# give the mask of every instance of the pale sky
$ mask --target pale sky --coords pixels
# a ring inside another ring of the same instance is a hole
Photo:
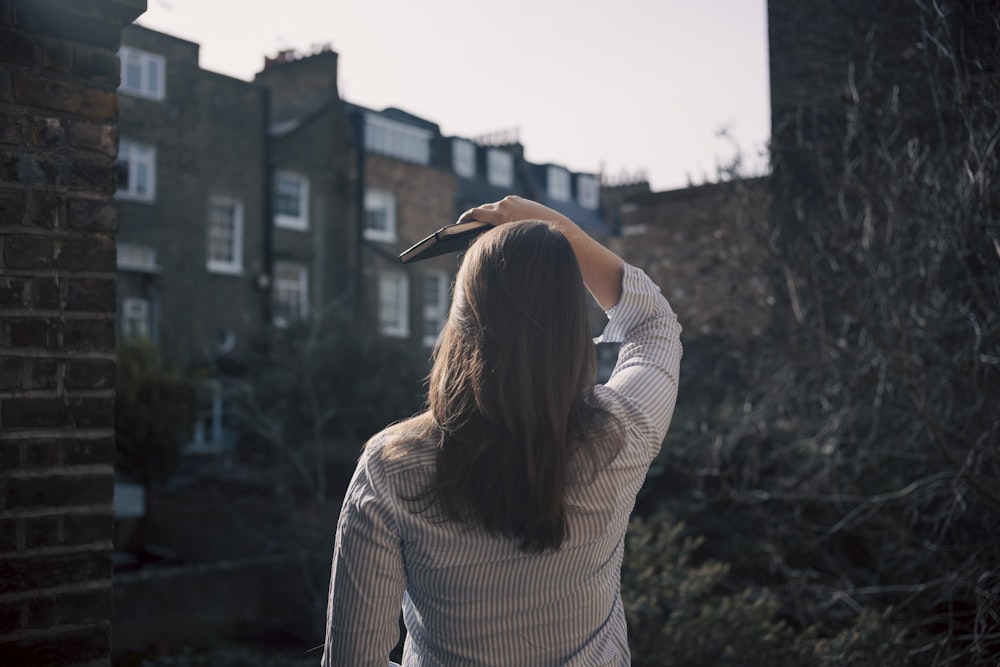
[[[770,132],[766,0],[286,0],[267,2],[240,0],[148,0],[148,11],[136,21],[144,26],[199,43],[201,68],[248,80],[263,67],[264,57],[290,48],[307,54],[326,44],[339,54],[340,94],[348,101],[374,109],[395,106],[438,124],[445,134],[468,137],[517,128],[528,160],[613,176],[643,170],[655,191],[715,180],[717,163],[728,163],[734,154],[732,143],[716,136],[724,127],[757,173],[765,169],[763,155]]]

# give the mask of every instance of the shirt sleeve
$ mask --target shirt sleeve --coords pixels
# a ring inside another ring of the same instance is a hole
[[[399,537],[391,502],[380,482],[380,470],[370,445],[361,457],[345,497],[338,523],[332,563],[327,614],[327,628],[322,667],[386,667],[389,654],[399,639],[398,621],[405,584],[405,578]]]
[[[607,312],[609,320],[604,332],[597,342],[621,343],[618,359],[610,377],[605,386],[626,404],[628,421],[642,432],[647,443],[647,454],[650,459],[657,453],[669,426],[677,399],[680,360],[682,355],[682,347],[680,339],[681,327],[675,314],[655,283],[641,270],[626,264],[623,277],[621,301]]]

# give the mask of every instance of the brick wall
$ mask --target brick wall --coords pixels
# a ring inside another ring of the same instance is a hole
[[[116,55],[122,27],[145,10],[145,0],[0,0],[0,255],[0,663],[12,665],[110,665],[111,569],[115,307],[116,164],[119,66]]]
[[[369,153],[366,160],[365,188],[385,190],[394,193],[396,200],[396,226],[397,238],[396,243],[366,242],[364,267],[363,296],[370,321],[377,321],[378,294],[376,275],[383,270],[403,271],[409,276],[410,298],[410,342],[420,355],[428,350],[423,344],[423,300],[421,274],[428,270],[440,270],[452,278],[457,271],[458,259],[454,253],[403,267],[396,260],[398,254],[435,230],[453,221],[455,217],[456,179],[452,172],[430,166],[418,165],[375,154]]]
[[[763,335],[770,319],[768,284],[761,278],[765,259],[751,232],[753,216],[765,216],[769,208],[766,179],[753,179],[744,181],[713,184],[671,191],[638,193],[625,197],[621,210],[622,236],[615,240],[615,248],[628,261],[646,271],[670,301],[683,326],[686,341],[702,335],[727,335],[739,338]]]
[[[208,364],[220,359],[217,344],[227,330],[236,344],[225,356],[229,360],[247,357],[250,339],[261,330],[267,297],[258,280],[266,270],[264,258],[265,194],[269,187],[266,176],[265,141],[266,98],[263,91],[252,83],[200,69],[197,44],[138,26],[128,26],[122,33],[122,44],[164,58],[165,95],[161,101],[123,93],[120,102],[120,137],[155,148],[155,195],[152,201],[121,200],[119,241],[156,249],[158,273],[122,273],[118,296],[147,298],[155,313],[154,337],[168,358],[179,363]],[[223,272],[209,270],[207,222],[209,203],[214,196],[239,203],[242,209],[241,269]]]

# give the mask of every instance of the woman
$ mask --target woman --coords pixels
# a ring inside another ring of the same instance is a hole
[[[681,349],[677,319],[656,286],[641,272],[589,237],[567,217],[537,203],[512,196],[465,212],[459,221],[479,220],[496,226],[476,240],[465,255],[456,282],[452,308],[435,351],[428,387],[428,410],[375,436],[366,446],[346,495],[338,525],[329,597],[324,665],[384,667],[398,638],[397,619],[401,605],[407,629],[403,666],[492,665],[630,665],[620,584],[624,536],[635,497],[667,431],[675,403]],[[595,386],[595,352],[588,331],[585,286],[610,317],[602,340],[622,343],[616,366],[607,384]]]

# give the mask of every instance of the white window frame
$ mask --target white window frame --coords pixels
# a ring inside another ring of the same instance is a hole
[[[378,306],[379,328],[383,335],[393,337],[404,338],[408,337],[410,332],[409,319],[409,280],[407,274],[401,271],[386,271],[379,274],[378,281]]]
[[[200,382],[197,388],[197,408],[192,430],[192,440],[182,448],[182,454],[193,455],[218,454],[232,448],[235,442],[235,436],[231,427],[227,424],[230,420],[227,416],[227,397],[232,397],[232,391],[227,388],[220,379],[214,378]]]
[[[119,187],[115,195],[120,199],[148,203],[154,202],[156,197],[156,147],[152,145],[134,141],[127,138],[121,138],[119,144],[118,163],[124,162],[127,173],[127,183],[125,188]],[[140,175],[145,172],[145,190],[139,190]]]
[[[423,331],[423,342],[425,346],[431,347],[435,344],[447,318],[449,306],[448,299],[449,278],[445,271],[437,270],[428,270],[423,275],[423,286],[422,297],[423,317],[422,321]],[[428,298],[428,294],[433,287],[433,300]],[[427,283],[432,280],[437,284],[432,286]]]
[[[157,262],[157,251],[155,247],[145,245],[119,242],[117,246],[117,259],[116,264],[118,269],[124,271],[133,271],[143,273],[160,273],[160,268]]]
[[[585,208],[591,209],[595,209],[599,208],[600,202],[600,185],[597,177],[590,174],[579,174],[577,177],[577,197],[579,204]]]
[[[567,201],[571,199],[571,180],[569,172],[565,168],[553,165],[547,166],[547,189],[549,197],[558,201]]]
[[[430,142],[432,135],[431,131],[398,122],[373,114],[366,114],[365,145],[367,150],[402,160],[424,165],[430,164]]]
[[[121,79],[119,87],[119,92],[130,95],[157,101],[161,101],[165,98],[166,64],[165,58],[161,55],[151,53],[127,46],[122,46],[118,53],[121,64]],[[135,67],[138,71],[138,83],[134,86],[128,73]]]
[[[389,191],[372,188],[365,191],[365,217],[364,236],[366,240],[391,243],[396,241],[397,237],[396,228],[396,199],[395,194]],[[384,212],[385,229],[381,229],[369,226],[369,213]]]
[[[122,299],[121,326],[121,331],[124,338],[130,340],[152,337],[151,310],[151,302],[147,299],[130,297]]]
[[[206,213],[206,267],[208,271],[215,273],[234,275],[242,274],[243,268],[242,260],[243,252],[243,230],[244,226],[242,201],[236,199],[222,196],[210,196]],[[232,211],[232,238],[230,247],[232,259],[221,259],[212,257],[213,240],[213,211],[214,207],[229,207]]]
[[[305,319],[309,314],[308,270],[305,265],[292,262],[276,261],[274,266],[273,291],[274,325],[281,328],[287,327],[291,322]],[[294,273],[294,278],[290,277]]]
[[[469,178],[474,178],[476,174],[476,147],[474,143],[468,140],[459,138],[453,138],[452,143],[452,157],[453,169],[458,176]]]
[[[277,227],[302,231],[309,229],[309,179],[299,174],[279,170],[275,175],[274,182],[275,217],[274,222]],[[289,183],[294,183],[297,187],[298,215],[293,215],[277,212],[277,206],[282,179]]]
[[[501,149],[492,148],[487,151],[487,176],[489,183],[496,186],[505,187],[509,187],[513,185],[514,178],[513,161],[513,155],[511,152]]]

